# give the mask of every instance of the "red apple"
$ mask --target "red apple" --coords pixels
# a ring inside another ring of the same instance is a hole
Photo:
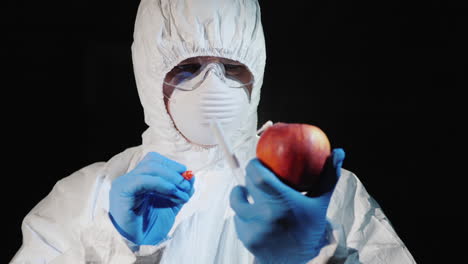
[[[330,154],[330,143],[326,135],[321,129],[316,126],[306,124],[276,123],[263,132],[259,140],[256,150],[257,158],[267,167],[271,170],[284,182],[298,191],[306,191],[319,183],[321,173],[324,169],[325,163]]]

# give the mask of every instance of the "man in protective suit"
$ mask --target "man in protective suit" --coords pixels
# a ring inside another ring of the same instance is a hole
[[[142,145],[127,149],[106,162],[94,163],[59,181],[48,196],[32,209],[22,223],[23,243],[11,263],[303,263],[414,263],[413,259],[381,210],[354,174],[341,168],[344,157],[344,150],[334,149],[325,169],[333,184],[332,188],[318,195],[305,195],[284,184],[255,158],[257,119],[257,112],[266,59],[265,44],[258,1],[254,0],[142,0],[137,15],[132,53],[137,85],[148,128],[142,136]],[[238,186],[208,123],[215,119],[219,121],[246,172],[245,186]],[[182,176],[186,170],[193,170],[195,175],[191,178]]]

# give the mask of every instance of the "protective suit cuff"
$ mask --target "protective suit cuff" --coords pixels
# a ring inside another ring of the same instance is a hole
[[[165,247],[168,242],[170,239],[170,237],[167,237],[156,244],[154,245],[140,245],[135,243],[129,239],[127,238],[126,233],[122,230],[120,230],[118,225],[113,221],[111,222],[115,225],[114,226],[119,232],[123,241],[124,241],[130,250],[137,256],[147,256],[152,255],[159,250]],[[110,219],[113,220],[112,216],[109,214]]]
[[[307,262],[307,264],[323,264],[328,263],[333,260],[337,263],[343,263],[345,262],[340,260],[345,260],[347,255],[346,252],[342,252],[341,248],[343,243],[346,243],[345,235],[341,225],[333,225],[330,221],[327,226],[327,230],[324,237],[325,237],[324,243],[322,244],[321,248],[318,248],[318,254],[314,258]]]
[[[141,245],[137,247],[139,248],[135,251],[134,252],[137,257],[142,257],[155,255],[156,254],[164,249],[170,241],[171,238],[170,237],[166,237],[166,238],[157,244],[155,245]]]
[[[122,239],[122,237],[114,227],[110,220],[106,211],[104,210],[98,210],[93,221],[83,229],[80,235],[80,239],[82,252],[86,261],[82,262],[91,263],[134,263],[136,259],[135,255],[127,246]]]
[[[122,237],[122,238],[135,255],[140,256],[145,256],[154,254],[157,251],[165,247],[170,239],[171,238],[167,238],[155,245],[139,245],[129,240],[123,236]]]
[[[135,243],[131,241],[129,237],[130,237],[118,224],[114,219],[111,213],[109,212],[108,211],[108,216],[110,220],[114,227],[118,232],[131,250],[134,252],[138,250],[138,244]]]

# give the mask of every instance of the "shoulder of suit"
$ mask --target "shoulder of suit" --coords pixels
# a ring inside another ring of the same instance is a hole
[[[114,156],[106,162],[102,161],[93,163],[80,169],[76,171],[70,175],[60,180],[55,184],[54,188],[54,192],[65,193],[69,196],[75,194],[78,196],[89,193],[91,187],[92,188],[96,185],[96,181],[98,181],[105,176],[109,169],[117,165],[122,166],[127,166],[129,161],[133,156],[140,148],[140,146],[128,148]]]

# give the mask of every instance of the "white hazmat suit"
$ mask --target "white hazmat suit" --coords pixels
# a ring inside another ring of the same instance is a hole
[[[166,109],[162,90],[164,77],[172,68],[185,59],[198,56],[215,56],[239,61],[247,66],[255,80],[251,93],[249,108],[243,121],[230,139],[233,146],[242,143],[236,152],[244,167],[250,159],[255,157],[257,112],[266,58],[265,45],[258,1],[252,0],[142,0],[137,14],[132,52],[135,75],[140,99],[144,108],[145,120],[149,127],[142,136],[142,145],[127,149],[106,162],[94,163],[59,181],[47,197],[37,204],[25,218],[22,225],[23,243],[11,263],[231,263],[254,263],[254,257],[243,245],[237,237],[233,221],[234,214],[229,204],[229,194],[235,183],[234,178],[218,147],[204,148],[190,143],[176,129]],[[154,246],[136,246],[122,237],[109,220],[109,192],[112,180],[133,169],[149,151],[157,152],[184,165],[195,171],[195,193],[178,214],[167,239]],[[328,233],[329,243],[311,263],[370,263],[414,263],[413,259],[383,213],[354,174],[343,169],[326,214],[330,222]]]

